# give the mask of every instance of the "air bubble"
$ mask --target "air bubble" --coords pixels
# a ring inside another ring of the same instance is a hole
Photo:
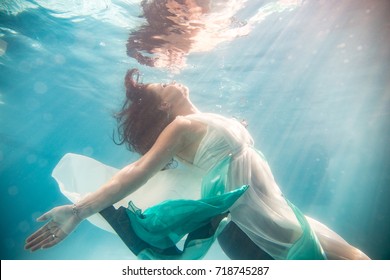
[[[50,113],[44,113],[43,116],[43,120],[46,121],[52,121],[53,119],[53,115]]]
[[[17,186],[12,186],[8,188],[8,194],[11,196],[16,196],[19,192],[19,190]]]
[[[21,232],[26,233],[24,232],[29,232],[30,230],[30,226],[28,222],[26,221],[21,221],[18,226],[18,228]]]
[[[26,73],[32,72],[31,71],[33,67],[32,63],[29,61],[23,60],[25,61],[21,61],[18,66],[18,70],[21,72]]]
[[[340,43],[342,44],[336,45],[338,46],[336,47],[341,49],[346,47],[346,44],[344,43]]]
[[[35,110],[37,109],[41,106],[38,100],[34,99],[28,99],[26,103],[26,107],[31,110]]]
[[[88,146],[89,147],[85,147],[82,151],[84,155],[88,156],[92,156],[94,151],[94,149],[92,147]]]
[[[43,94],[47,92],[48,88],[45,83],[41,82],[36,82],[34,85],[34,91],[39,94]]]
[[[14,249],[16,247],[16,243],[14,239],[8,238],[7,237],[4,241],[5,247],[8,249]]]
[[[47,166],[48,162],[46,159],[40,159],[38,162],[39,167],[42,167],[40,168]]]
[[[28,155],[26,160],[28,164],[34,164],[37,160],[37,156],[33,154],[29,154],[31,155]]]
[[[54,61],[55,63],[61,65],[65,63],[66,61],[65,57],[63,55],[59,54],[57,54],[56,56],[55,54]]]

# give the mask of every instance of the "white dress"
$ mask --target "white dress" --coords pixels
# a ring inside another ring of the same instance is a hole
[[[144,185],[128,197],[118,202],[115,206],[126,206],[131,200],[138,208],[145,209],[167,200],[187,199],[196,200],[206,196],[207,189],[201,187],[202,178],[224,159],[230,157],[225,188],[224,192],[231,192],[244,185],[250,186],[245,192],[229,209],[231,219],[254,243],[276,259],[284,259],[289,258],[290,248],[299,246],[303,232],[312,229],[312,239],[318,239],[326,253],[330,249],[334,255],[333,248],[338,246],[351,247],[340,236],[322,224],[308,217],[303,222],[310,226],[305,230],[301,221],[297,219],[299,210],[293,211],[294,206],[287,201],[275,181],[271,171],[263,155],[255,149],[253,140],[245,128],[238,121],[213,114],[198,113],[184,117],[190,120],[201,122],[207,125],[207,131],[199,146],[192,165],[186,165],[182,168],[167,170],[159,172]],[[94,190],[110,179],[117,170],[89,158],[73,154],[66,154],[53,171],[53,176],[59,184],[62,193],[74,202],[78,201],[81,197]],[[108,224],[96,214],[90,218],[91,222],[107,230],[111,230]]]

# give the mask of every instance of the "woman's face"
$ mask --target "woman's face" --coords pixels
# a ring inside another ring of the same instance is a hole
[[[185,86],[184,85],[173,82],[168,84],[157,83],[153,83],[148,85],[147,88],[148,89],[154,92],[162,98],[163,102],[166,102],[172,104],[182,101],[184,99],[188,99],[189,95],[189,89]]]

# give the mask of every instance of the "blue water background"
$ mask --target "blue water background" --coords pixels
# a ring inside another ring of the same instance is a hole
[[[207,53],[195,53],[188,56],[187,66],[178,73],[141,66],[133,59],[126,56],[125,44],[130,30],[140,24],[140,7],[127,1],[114,1],[105,9],[78,16],[64,16],[28,1],[16,1],[20,13],[0,12],[0,39],[2,53],[0,57],[0,170],[1,224],[0,249],[1,259],[129,259],[133,258],[118,238],[85,222],[66,241],[51,249],[31,254],[23,249],[24,239],[39,226],[35,221],[38,216],[53,207],[68,202],[61,194],[50,172],[64,154],[70,152],[87,155],[118,168],[138,157],[114,144],[111,138],[115,125],[112,113],[119,109],[124,96],[123,77],[128,68],[139,67],[146,82],[177,80],[189,86],[194,103],[202,110],[245,119],[259,149],[266,155],[276,179],[286,196],[310,216],[323,222],[374,259],[390,259],[390,171],[390,128],[389,123],[390,75],[390,6],[387,0],[365,1],[361,0],[327,1],[310,0],[294,10],[276,13],[257,25],[249,35],[221,44]],[[270,1],[253,1],[236,16],[243,21],[253,11]],[[217,259],[226,258],[215,245],[206,258]]]

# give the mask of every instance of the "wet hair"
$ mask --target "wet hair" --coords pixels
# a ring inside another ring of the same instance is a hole
[[[147,88],[148,84],[139,83],[138,80],[140,75],[138,69],[131,69],[126,74],[124,82],[126,89],[126,98],[121,110],[117,113],[115,115],[118,125],[117,129],[118,135],[118,140],[113,139],[117,145],[125,144],[129,150],[143,155],[150,150],[160,134],[165,128],[165,127],[171,123],[173,119],[169,118],[169,113],[161,107],[162,101],[161,97]]]
[[[144,13],[139,16],[147,20],[144,24],[130,33],[126,45],[127,55],[136,59],[140,64],[152,67],[164,67],[173,68],[177,67],[177,63],[181,63],[181,57],[189,52],[194,41],[195,34],[204,28],[200,18],[195,22],[190,18],[194,12],[193,9],[197,12],[201,9],[204,14],[209,11],[208,4],[203,1],[192,0],[191,6],[197,7],[191,9],[185,0],[142,0],[140,4]],[[180,11],[172,11],[168,6],[172,1]],[[169,39],[172,34],[175,39]]]

